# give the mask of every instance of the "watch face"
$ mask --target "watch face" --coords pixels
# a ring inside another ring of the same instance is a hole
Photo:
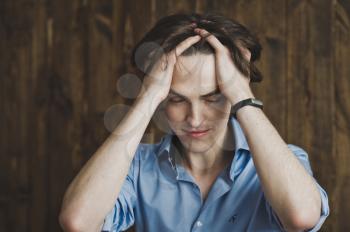
[[[252,103],[260,105],[262,105],[264,104],[260,101],[256,99],[251,99],[252,101]]]

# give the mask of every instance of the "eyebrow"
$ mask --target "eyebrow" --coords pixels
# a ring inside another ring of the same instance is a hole
[[[200,97],[204,98],[207,97],[220,93],[220,89],[218,88],[217,88],[216,89],[210,92],[200,96]],[[175,91],[171,89],[170,88],[169,94],[172,94],[177,95],[184,98],[188,98],[187,97],[183,95],[178,93]]]

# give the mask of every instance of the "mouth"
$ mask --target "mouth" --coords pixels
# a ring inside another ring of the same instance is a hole
[[[210,130],[211,129],[206,129],[208,130],[197,130],[185,131],[187,136],[194,138],[199,138],[204,136],[208,134]]]

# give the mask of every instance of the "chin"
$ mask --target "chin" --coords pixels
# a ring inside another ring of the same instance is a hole
[[[202,153],[207,151],[211,148],[212,148],[215,143],[214,138],[209,138],[211,137],[200,139],[195,139],[183,134],[182,135],[178,135],[178,137],[182,145],[188,152],[197,153]]]

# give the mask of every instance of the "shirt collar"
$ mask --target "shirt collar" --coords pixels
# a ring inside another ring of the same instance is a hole
[[[235,142],[236,146],[235,151],[236,152],[241,149],[249,151],[249,147],[243,131],[238,121],[233,117],[231,117],[230,120],[232,126],[233,132],[235,138]]]
[[[157,151],[158,156],[161,156],[165,154],[169,154],[171,144],[173,136],[175,135],[173,134],[167,134],[163,137],[162,138],[160,142],[159,141],[160,146],[158,152]]]

